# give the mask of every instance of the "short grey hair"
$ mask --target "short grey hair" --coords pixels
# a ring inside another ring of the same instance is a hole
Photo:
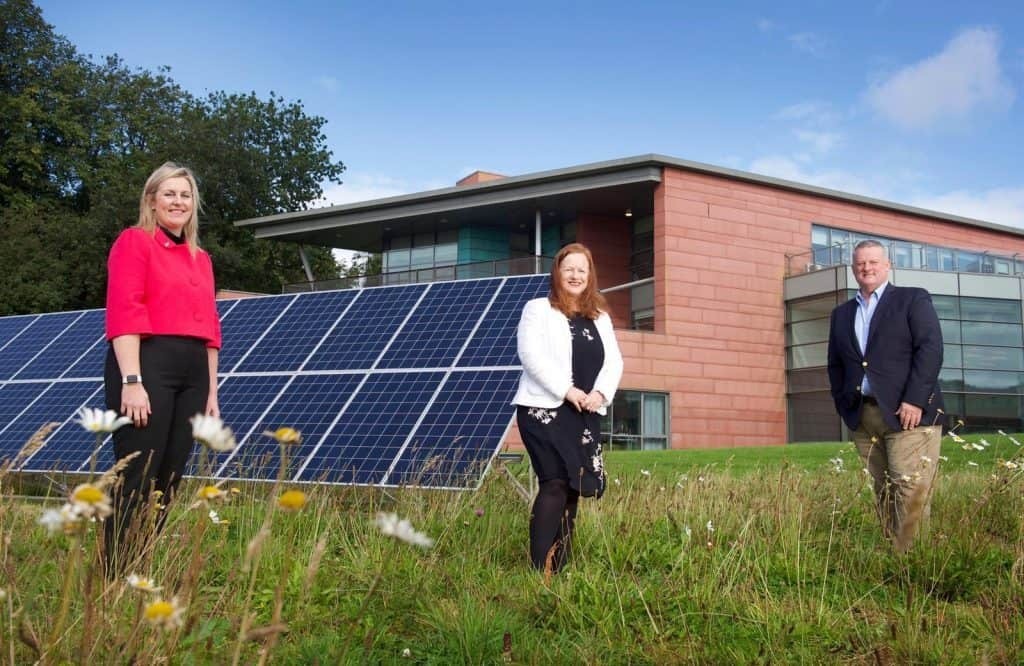
[[[859,241],[854,247],[853,251],[855,254],[858,250],[877,247],[882,249],[882,250],[888,260],[888,249],[886,245],[877,240],[871,239]]]

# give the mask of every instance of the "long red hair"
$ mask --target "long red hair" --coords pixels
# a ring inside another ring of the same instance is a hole
[[[601,312],[608,313],[608,306],[605,297],[598,291],[596,267],[590,250],[581,243],[571,243],[561,248],[554,258],[550,275],[550,290],[548,298],[552,306],[567,316],[572,316],[578,314],[593,320],[597,318]],[[561,287],[560,271],[561,265],[567,256],[576,253],[586,256],[589,271],[587,283],[583,293],[576,299]]]

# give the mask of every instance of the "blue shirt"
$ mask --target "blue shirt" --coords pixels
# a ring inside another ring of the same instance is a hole
[[[862,356],[866,353],[866,349],[871,321],[877,308],[878,303],[888,284],[887,281],[881,285],[866,299],[862,296],[862,292],[858,290],[855,296],[858,306],[854,324],[856,337]],[[861,385],[861,391],[863,395],[869,396],[873,395],[866,372]]]

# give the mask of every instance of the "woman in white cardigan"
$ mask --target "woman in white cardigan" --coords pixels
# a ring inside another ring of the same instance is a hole
[[[600,440],[600,416],[606,414],[621,377],[623,365],[605,300],[598,290],[592,254],[584,245],[574,243],[561,248],[552,265],[549,297],[530,300],[524,308],[518,328],[517,348],[523,371],[513,404],[517,405],[517,423],[540,486],[530,519],[530,553],[533,566],[544,572],[557,572],[568,559],[578,499],[581,495],[601,497],[606,487]]]

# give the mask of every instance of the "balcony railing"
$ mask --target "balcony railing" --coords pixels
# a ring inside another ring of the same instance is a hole
[[[947,272],[1005,275],[1024,275],[1024,255],[1006,255],[957,249],[902,241],[879,241],[886,246],[892,267]],[[785,273],[788,277],[840,265],[852,265],[852,256],[855,243],[849,242],[813,249],[806,252],[786,256]]]
[[[284,285],[282,292],[287,293],[397,285],[505,276],[540,274],[550,273],[552,258],[544,256],[530,256],[427,268],[367,275],[348,276],[340,278],[310,282],[293,283]]]

